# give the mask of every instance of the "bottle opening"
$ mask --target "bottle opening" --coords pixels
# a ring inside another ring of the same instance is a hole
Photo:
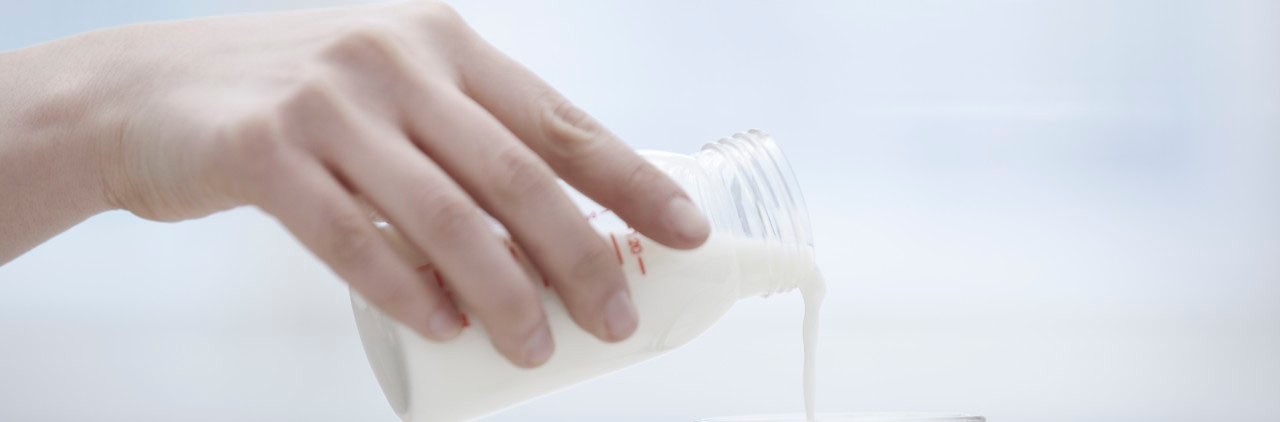
[[[790,246],[812,248],[813,243],[805,204],[792,168],[781,150],[770,136],[758,130],[753,129],[706,145],[698,155],[700,159],[715,161],[709,168],[720,168],[720,175],[731,189],[734,201],[739,209],[739,222],[737,233],[749,237],[758,237]]]
[[[771,247],[780,248],[789,253],[811,256],[813,243],[806,206],[793,170],[782,151],[769,135],[755,129],[739,133],[704,146],[695,158],[715,181],[726,188],[722,197],[703,199],[718,206],[708,207],[712,223],[717,231],[740,237],[761,240]],[[794,286],[795,280],[780,276],[784,273],[780,267],[772,291],[787,290]],[[797,268],[788,268],[791,273]]]

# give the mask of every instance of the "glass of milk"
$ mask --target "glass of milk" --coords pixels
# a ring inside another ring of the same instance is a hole
[[[515,367],[495,351],[483,327],[475,324],[447,342],[429,341],[371,306],[352,291],[356,321],[370,364],[388,401],[400,417],[407,421],[461,420],[474,419],[642,361],[689,342],[710,327],[739,299],[800,289],[809,308],[806,314],[806,385],[812,385],[813,337],[822,287],[814,261],[808,217],[794,174],[778,146],[764,133],[753,130],[725,138],[692,155],[647,151],[641,154],[680,184],[711,222],[712,233],[705,245],[693,250],[673,250],[641,236],[611,212],[564,185],[603,240],[611,245],[626,277],[640,318],[637,330],[625,341],[608,344],[579,329],[552,290],[546,290],[543,303],[557,348],[551,358],[541,367],[530,369]],[[420,266],[429,264],[389,224],[378,223],[386,236],[405,256],[418,258]]]

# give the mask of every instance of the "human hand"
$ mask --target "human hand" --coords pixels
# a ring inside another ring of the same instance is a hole
[[[634,332],[637,315],[610,246],[590,227],[557,182],[557,175],[656,241],[677,248],[697,247],[709,234],[709,225],[680,188],[540,79],[481,39],[446,5],[426,0],[399,4],[145,24],[90,33],[11,53],[9,60],[46,61],[42,67],[79,69],[56,77],[46,102],[30,111],[28,122],[73,125],[93,161],[108,208],[126,209],[142,217],[162,221],[190,219],[241,205],[254,205],[271,214],[366,299],[430,339],[448,339],[462,329],[458,307],[435,282],[429,282],[378,233],[363,205],[371,206],[388,219],[443,274],[455,296],[483,323],[498,350],[518,366],[539,366],[554,348],[541,305],[541,289],[511,256],[485,214],[504,224],[541,276],[555,288],[578,325],[605,341],[619,341]]]

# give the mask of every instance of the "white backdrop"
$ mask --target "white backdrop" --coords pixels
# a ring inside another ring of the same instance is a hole
[[[482,34],[539,73],[636,147],[688,152],[731,132],[757,126],[774,134],[795,164],[812,213],[820,264],[831,282],[821,341],[821,410],[930,410],[975,412],[997,421],[1273,420],[1280,417],[1280,1],[959,1],[925,0],[821,2],[462,1],[456,5]],[[394,421],[364,361],[341,283],[262,213],[242,209],[191,222],[161,225],[116,212],[96,217],[0,268],[0,420]],[[506,412],[493,420],[687,421],[697,417],[800,410],[799,299],[789,295],[744,302],[700,340],[661,358]],[[0,1],[0,49],[14,48],[98,27],[139,21],[306,6],[319,1]]]

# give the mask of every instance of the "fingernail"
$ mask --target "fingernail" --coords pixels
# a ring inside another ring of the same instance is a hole
[[[629,294],[624,290],[619,290],[606,304],[604,308],[605,325],[609,339],[613,341],[619,341],[628,337],[635,331],[638,321],[638,315]]]
[[[688,198],[681,196],[674,197],[667,207],[665,216],[667,224],[686,240],[693,241],[702,241],[708,236],[710,229],[709,222],[701,212]]]
[[[543,323],[527,341],[524,349],[523,358],[526,365],[530,367],[535,367],[540,365],[549,359],[553,349],[553,345],[551,335],[548,328]]]
[[[435,337],[442,340],[452,338],[461,331],[463,323],[460,317],[450,309],[443,308],[436,311],[431,317],[428,323],[428,328]]]

